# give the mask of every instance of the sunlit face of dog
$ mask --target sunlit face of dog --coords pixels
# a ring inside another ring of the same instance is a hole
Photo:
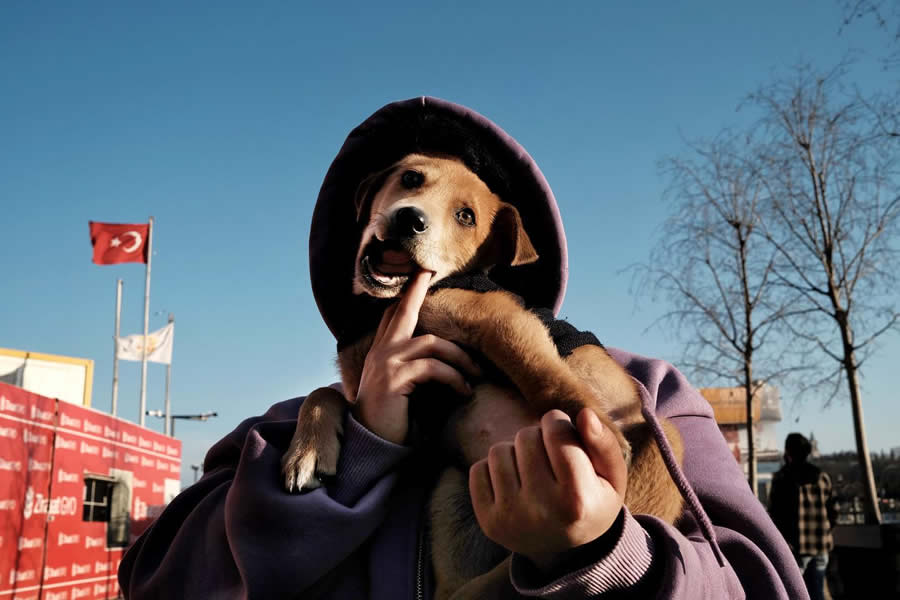
[[[357,198],[358,217],[366,222],[357,256],[353,292],[387,299],[399,295],[407,281],[419,270],[433,271],[432,284],[450,275],[461,273],[484,272],[497,265],[518,265],[536,261],[537,255],[523,227],[518,211],[491,191],[484,182],[457,159],[430,155],[410,154],[387,170],[369,177],[361,186]]]

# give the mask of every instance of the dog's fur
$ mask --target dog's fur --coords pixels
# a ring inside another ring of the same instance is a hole
[[[544,325],[511,294],[503,291],[482,292],[449,288],[430,291],[420,310],[417,332],[432,334],[474,350],[500,371],[508,381],[487,381],[476,384],[472,401],[454,413],[444,434],[467,466],[487,455],[490,423],[480,418],[482,408],[503,394],[516,396],[524,412],[536,420],[549,409],[560,408],[574,418],[583,406],[593,408],[609,431],[614,432],[629,466],[625,503],[632,513],[651,514],[671,523],[681,514],[682,500],[665,467],[650,430],[640,413],[640,399],[634,380],[597,345],[581,346],[563,360]],[[357,199],[358,218],[367,220],[357,255],[353,292],[383,298],[399,297],[410,277],[419,269],[433,270],[432,285],[449,275],[487,271],[496,265],[513,266],[538,259],[517,210],[491,192],[485,184],[459,161],[449,156],[412,154],[362,183]],[[466,474],[459,467],[446,466],[430,498],[432,556],[438,598],[492,598],[509,596],[507,551],[487,539],[477,525],[469,498]],[[343,411],[357,396],[364,361],[374,337],[374,332],[338,353],[344,395],[329,387],[314,391],[302,404],[294,437],[282,461],[287,490],[319,487],[319,477],[336,474]],[[674,427],[663,420],[663,427],[679,461],[682,454],[681,439]]]

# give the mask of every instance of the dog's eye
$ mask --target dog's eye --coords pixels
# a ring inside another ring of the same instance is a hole
[[[412,170],[406,170],[401,177],[401,184],[407,189],[415,189],[422,186],[424,182],[424,176],[422,173]]]
[[[470,227],[475,225],[476,221],[474,212],[469,208],[463,208],[457,212],[455,216],[457,220],[461,225]]]

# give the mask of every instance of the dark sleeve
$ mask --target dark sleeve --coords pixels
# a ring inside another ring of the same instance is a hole
[[[292,437],[301,398],[274,405],[263,417],[249,419],[211,449],[206,458],[203,478],[177,496],[124,556],[119,569],[119,582],[126,598],[275,598],[288,589],[299,593],[313,585],[360,547],[383,520],[399,463],[408,455],[409,450],[380,439],[347,415],[338,473],[332,486],[301,494],[288,494],[281,486],[280,460]]]

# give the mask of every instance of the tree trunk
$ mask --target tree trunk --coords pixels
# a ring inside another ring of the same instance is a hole
[[[838,307],[835,317],[840,330],[843,349],[843,364],[849,389],[858,459],[860,467],[861,482],[865,499],[864,512],[866,523],[880,524],[882,522],[874,476],[865,430],[862,405],[858,377],[858,366],[855,356],[853,341],[853,333],[847,312]],[[837,297],[832,293],[832,300]]]
[[[882,520],[875,483],[873,470],[864,425],[863,413],[856,361],[851,348],[849,354],[845,353],[845,366],[850,395],[855,436],[865,501],[864,507],[866,523],[880,524]]]

